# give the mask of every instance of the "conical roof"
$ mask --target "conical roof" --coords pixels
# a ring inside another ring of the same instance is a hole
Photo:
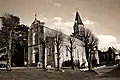
[[[76,13],[75,22],[76,20],[77,24],[84,25],[81,18],[80,17],[79,13],[77,11]]]

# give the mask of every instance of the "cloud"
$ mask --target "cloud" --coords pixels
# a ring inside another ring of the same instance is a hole
[[[75,22],[62,22],[62,20],[57,18],[54,20],[58,20],[53,23],[55,25],[62,25],[68,27],[73,27],[74,23]]]
[[[53,20],[62,21],[62,18],[60,17],[54,17]]]
[[[116,44],[115,47],[116,48],[120,50],[120,44]]]
[[[47,22],[47,18],[45,17],[40,21],[45,22]]]
[[[108,49],[108,47],[113,47],[117,49],[120,49],[120,44],[118,43],[117,42],[117,38],[115,36],[111,35],[106,35],[102,34],[104,35],[100,35],[96,36],[98,37],[100,42],[99,43],[99,49],[105,51],[109,50]]]
[[[53,20],[54,22],[52,23],[56,26],[58,26],[62,24],[62,18],[60,17],[54,17]]]
[[[92,21],[88,20],[84,20],[83,22],[85,25],[94,24]]]
[[[44,16],[43,20],[47,20],[46,16],[45,18]]]
[[[98,45],[100,50],[105,51],[109,50],[108,49],[108,47],[110,47],[114,45],[117,41],[116,37],[112,35],[107,35],[101,34],[103,35],[99,35],[97,36],[99,40],[99,45]]]
[[[61,21],[58,21],[53,23],[55,26],[58,26],[62,24],[62,22]]]
[[[117,38],[115,36],[111,35],[98,35],[97,37],[99,38],[100,42],[98,43],[103,44],[110,44],[108,45],[112,44],[117,41]]]
[[[74,22],[65,22],[64,25],[66,26],[70,26],[71,28],[74,24]]]
[[[46,0],[50,2],[55,6],[58,7],[61,7],[61,4],[52,0]]]
[[[59,3],[54,3],[53,2],[54,6],[59,7],[61,7],[61,4]]]

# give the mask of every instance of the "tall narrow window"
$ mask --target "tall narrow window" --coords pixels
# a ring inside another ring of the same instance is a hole
[[[35,34],[34,32],[32,38],[33,36],[33,46],[35,43]]]
[[[66,57],[68,57],[68,51],[66,47]]]
[[[35,44],[38,44],[38,34],[35,34]]]

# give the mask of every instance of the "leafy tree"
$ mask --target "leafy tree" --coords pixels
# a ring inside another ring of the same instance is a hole
[[[1,39],[0,43],[1,41],[0,47],[7,46],[9,48],[8,51],[8,55],[9,61],[6,63],[8,63],[7,66],[7,70],[11,70],[11,60],[12,54],[14,50],[14,47],[15,43],[14,45],[12,41],[13,35],[12,36],[13,31],[12,31],[20,22],[20,18],[11,14],[7,13],[6,13],[1,17],[0,18],[2,22],[2,26],[3,26],[0,32]]]
[[[28,37],[28,31],[29,27],[25,26],[27,25],[22,24],[17,26],[16,27],[14,30],[14,36],[13,41],[15,45],[15,47],[12,57],[13,57],[12,60],[13,58],[16,63],[16,66],[23,66],[24,64],[24,57],[26,61],[27,59],[27,53],[26,55],[27,51],[28,39],[27,41]]]
[[[18,24],[19,26],[20,20],[20,18],[11,14],[7,13],[6,13],[1,17],[0,18],[2,23],[2,27],[0,31],[1,41],[0,42],[1,42],[0,46],[3,47],[4,46],[8,46],[9,44],[10,34],[10,30],[14,29]]]
[[[11,15],[13,14],[6,13],[1,17],[0,18],[2,23],[2,27],[0,31],[1,40],[0,41],[1,45],[0,43],[0,47],[7,46],[8,50],[8,52],[9,56],[10,54],[9,59],[11,65],[11,60],[12,56],[17,54],[18,53],[15,54],[16,50],[18,50],[17,45],[17,44],[21,44],[21,46],[21,47],[25,47],[27,44],[27,40],[28,34],[27,36],[28,32],[28,27],[27,26],[22,24],[23,25],[18,24],[20,23],[20,18],[17,16]],[[24,43],[22,44],[20,43]]]

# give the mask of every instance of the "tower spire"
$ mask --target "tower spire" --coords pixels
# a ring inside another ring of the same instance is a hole
[[[84,25],[80,16],[78,12],[78,9],[76,7],[76,13],[75,22],[77,22],[77,24]]]

